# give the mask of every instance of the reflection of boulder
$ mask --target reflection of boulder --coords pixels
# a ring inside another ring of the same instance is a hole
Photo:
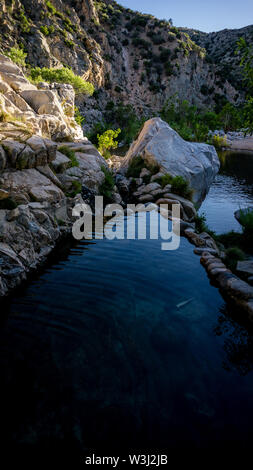
[[[187,180],[194,191],[193,200],[200,203],[206,195],[215,176],[218,172],[220,165],[217,153],[214,147],[206,144],[186,142],[166,123],[159,118],[155,118],[146,122],[138,138],[131,146],[122,164],[122,170],[126,171],[132,159],[137,156],[141,156],[149,166],[155,165],[159,167],[161,172],[165,174],[168,173],[174,176],[180,175]]]

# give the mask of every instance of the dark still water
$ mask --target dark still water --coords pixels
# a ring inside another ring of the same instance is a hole
[[[180,248],[175,252],[161,252],[161,242],[153,240],[91,241],[63,249],[37,277],[12,298],[1,303],[0,356],[1,398],[0,405],[1,427],[1,451],[11,451],[8,456],[26,460],[35,454],[35,463],[43,457],[50,459],[55,455],[58,461],[70,457],[71,462],[80,461],[84,455],[95,452],[101,455],[122,455],[141,450],[147,452],[169,452],[183,450],[197,454],[203,449],[231,455],[233,451],[246,452],[252,448],[253,428],[253,334],[238,322],[238,313],[228,309],[218,290],[211,285],[190,244],[182,237]],[[179,309],[178,305],[188,300],[192,300]]]
[[[221,167],[220,172],[217,176],[215,181],[212,186],[206,199],[203,203],[200,209],[200,213],[204,212],[207,217],[207,222],[209,227],[219,233],[227,232],[231,230],[240,231],[241,229],[239,224],[234,217],[234,213],[237,209],[253,206],[253,154],[248,153],[224,152],[220,154]]]

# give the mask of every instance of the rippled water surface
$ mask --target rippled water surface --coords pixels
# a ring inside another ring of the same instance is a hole
[[[182,238],[179,251],[173,252],[162,252],[160,241],[151,240],[91,241],[62,249],[41,273],[11,299],[1,304],[0,357],[1,389],[0,411],[3,449],[10,447],[12,453],[30,455],[33,450],[39,455],[68,456],[78,460],[85,452],[100,451],[112,455],[144,448],[145,452],[176,449],[192,451],[203,449],[219,450],[224,453],[234,448],[245,451],[251,448],[253,433],[253,337],[238,321],[238,313],[230,310],[216,288],[211,285],[190,244]],[[235,176],[227,168],[217,179],[203,207],[207,213],[209,223],[215,224],[215,212],[220,214],[219,226],[221,230],[234,224],[231,214],[240,199],[247,204],[252,192],[250,178]],[[191,301],[178,309],[179,303]]]
[[[237,209],[253,206],[253,154],[247,153],[235,153],[223,152],[220,156],[221,164],[221,168],[220,172],[212,186],[206,199],[202,205],[200,211],[205,213],[207,217],[207,221],[210,228],[218,233],[224,233],[231,230],[240,231],[240,226],[234,217],[234,213]]]

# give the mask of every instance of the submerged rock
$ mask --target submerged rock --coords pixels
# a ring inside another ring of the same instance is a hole
[[[134,157],[141,156],[145,161],[148,166],[158,166],[160,170],[163,174],[169,173],[173,176],[183,176],[189,183],[194,192],[193,197],[194,202],[200,203],[206,195],[215,176],[219,170],[220,164],[218,156],[214,147],[206,144],[186,142],[165,122],[158,118],[153,118],[146,122],[137,140],[131,146],[121,165],[121,171],[125,173],[129,165]]]

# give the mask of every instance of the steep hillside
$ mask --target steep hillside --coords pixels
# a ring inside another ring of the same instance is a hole
[[[231,30],[225,29],[221,31],[209,33],[210,34],[199,31],[190,29],[179,29],[187,33],[188,33],[192,40],[198,44],[201,47],[205,48],[207,52],[206,60],[211,63],[215,64],[217,71],[217,83],[221,88],[225,80],[228,80],[234,88],[238,90],[239,94],[244,91],[243,77],[240,68],[240,54],[236,54],[237,44],[238,39],[242,37],[245,39],[248,44],[253,45],[253,24],[244,28]]]
[[[236,91],[226,80],[217,80],[216,67],[205,59],[205,50],[190,39],[189,35],[172,26],[169,22],[158,20],[150,15],[144,15],[124,8],[111,0],[98,1],[92,0],[0,0],[1,6],[0,20],[1,34],[0,51],[6,53],[13,47],[22,47],[27,54],[27,66],[54,67],[68,66],[94,84],[96,89],[95,97],[91,99],[79,97],[78,103],[85,112],[88,123],[100,120],[106,107],[111,100],[133,105],[138,113],[143,113],[147,116],[155,111],[160,110],[166,100],[177,92],[180,99],[188,99],[191,103],[208,106],[224,98],[234,102]]]

